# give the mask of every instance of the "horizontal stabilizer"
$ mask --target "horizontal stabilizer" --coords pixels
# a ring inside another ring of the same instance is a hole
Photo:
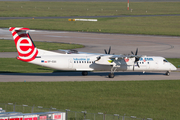
[[[10,26],[9,31],[21,30],[25,30],[23,31],[31,30],[29,28],[17,27],[11,27]]]

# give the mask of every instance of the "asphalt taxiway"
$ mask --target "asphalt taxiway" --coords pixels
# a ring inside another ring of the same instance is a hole
[[[111,53],[120,54],[129,54],[133,51],[135,51],[137,47],[139,50],[138,55],[158,56],[162,56],[168,58],[180,58],[180,37],[162,36],[138,35],[113,34],[95,33],[80,32],[48,31],[38,30],[30,32],[30,34],[33,40],[36,41],[57,42],[73,44],[81,44],[87,47],[76,50],[84,52],[100,53],[104,53],[104,49],[108,49],[110,45],[112,49]],[[113,81],[134,80],[175,80],[180,79],[180,72],[172,72],[170,76],[165,76],[164,73],[166,72],[152,72],[154,73],[149,72],[144,74],[141,72],[121,72],[115,73],[116,77],[112,79],[107,78],[108,72],[90,72],[89,76],[81,76],[81,72],[64,72],[60,73],[31,73],[27,74],[19,73],[0,73],[0,81],[5,82],[12,81],[10,82],[21,81],[74,81],[110,81],[115,80]],[[11,33],[6,29],[0,29],[0,39],[12,39]],[[11,52],[7,53],[3,52],[5,53],[0,53],[0,57],[8,57],[13,58],[17,56],[17,52]]]
[[[61,19],[68,18],[66,19],[72,18],[70,19],[75,18],[110,18],[125,17],[155,17],[159,16],[157,17],[168,16],[180,16],[180,14],[166,14],[162,15],[124,15],[110,16],[69,16],[55,17],[0,17],[0,20],[16,19]]]
[[[139,72],[119,72],[115,73],[115,77],[113,78],[108,78],[108,76],[109,72],[105,71],[107,72],[89,72],[89,75],[87,76],[83,76],[82,77],[81,72],[67,72],[49,73],[0,73],[0,82],[47,82],[52,81],[50,82],[65,81],[134,81],[151,80],[179,80],[180,78],[180,72],[172,72],[170,76],[166,76],[164,72],[149,72],[145,73]]]

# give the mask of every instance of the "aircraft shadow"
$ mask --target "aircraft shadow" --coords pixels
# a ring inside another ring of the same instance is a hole
[[[0,75],[10,75],[25,76],[82,76],[82,73],[80,72],[63,72],[65,71],[59,72],[55,71],[52,73],[22,73],[10,72],[0,71]],[[160,73],[156,72],[145,72],[147,73],[139,72],[115,72],[115,74],[114,72],[115,76],[139,76],[143,75],[141,76],[148,75],[165,75],[165,73],[159,72]],[[105,76],[103,77],[109,76],[107,75],[111,72],[88,72],[88,76]]]

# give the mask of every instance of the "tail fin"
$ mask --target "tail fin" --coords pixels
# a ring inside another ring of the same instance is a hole
[[[17,58],[18,59],[26,62],[30,62],[30,61],[34,60],[38,53],[38,51],[35,46],[28,32],[28,30],[31,30],[28,28],[22,28],[10,27],[9,30],[10,32],[11,30],[12,34],[17,50],[17,51],[19,55]]]

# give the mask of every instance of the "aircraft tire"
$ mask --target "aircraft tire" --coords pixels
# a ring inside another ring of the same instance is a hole
[[[169,70],[168,72],[167,70],[166,75],[169,76],[170,74]]]
[[[108,77],[110,78],[114,78],[114,74],[113,73],[109,73]]]
[[[83,76],[87,76],[88,74],[88,72],[87,71],[83,71],[82,74]]]

